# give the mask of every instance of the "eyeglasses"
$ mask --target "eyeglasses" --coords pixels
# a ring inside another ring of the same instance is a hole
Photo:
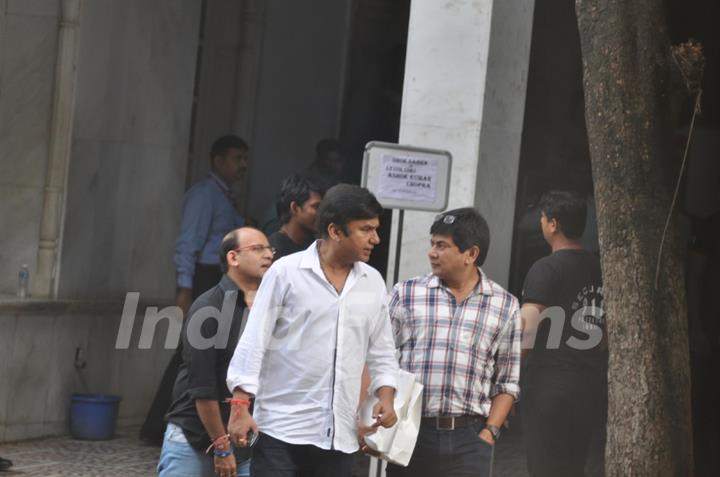
[[[453,215],[447,214],[439,214],[435,217],[434,222],[438,222],[441,221],[445,224],[453,224],[455,221],[457,217]]]
[[[275,256],[277,251],[273,246],[256,244],[257,245],[252,245],[235,249],[236,252],[241,252],[247,250],[260,254],[268,250]]]

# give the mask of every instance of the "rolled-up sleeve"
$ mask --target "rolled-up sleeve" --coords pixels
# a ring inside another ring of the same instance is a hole
[[[198,186],[187,191],[184,201],[180,232],[176,241],[174,262],[176,266],[177,284],[179,288],[192,288],[195,265],[198,257],[209,236],[212,218],[212,203],[210,195],[203,189]]]
[[[237,387],[250,394],[256,394],[259,386],[259,378],[264,356],[271,343],[272,336],[282,305],[284,295],[287,289],[286,280],[278,272],[278,267],[271,267],[266,273],[257,292],[248,318],[248,322],[235,350],[228,369],[226,383],[228,388],[232,393]]]
[[[520,396],[520,388],[519,384],[520,372],[520,365],[522,330],[519,307],[516,301],[514,301],[509,311],[510,318],[506,323],[498,338],[499,342],[495,358],[495,371],[490,393],[490,398],[502,393],[509,394],[517,401]]]
[[[399,283],[394,286],[390,295],[388,308],[393,335],[396,348],[400,348],[407,340],[407,327],[405,326],[406,312],[401,296],[402,288],[402,284]]]
[[[390,318],[388,312],[387,297],[384,293],[380,298],[383,302],[379,313],[376,317],[375,322],[370,334],[369,344],[367,354],[366,361],[371,377],[371,382],[368,391],[373,395],[380,387],[387,386],[397,389],[396,377],[398,373],[399,367],[398,363],[395,357],[395,348],[393,340],[393,335]]]

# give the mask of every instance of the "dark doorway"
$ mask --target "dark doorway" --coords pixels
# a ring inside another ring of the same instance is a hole
[[[346,89],[340,140],[348,150],[350,157],[345,174],[346,181],[359,184],[365,144],[371,141],[397,142],[400,124],[400,116],[410,5],[410,0],[360,0],[355,3],[352,25],[352,39],[349,53]],[[391,220],[392,213],[388,209],[381,218],[380,238],[382,243],[373,252],[370,264],[386,276]]]
[[[542,237],[539,226],[539,213],[534,206],[543,192],[553,189],[569,189],[587,195],[592,206],[592,176],[585,121],[580,44],[574,0],[536,0],[535,6],[526,102],[519,171],[509,289],[515,296],[520,296],[524,279],[530,267],[536,260],[549,253],[549,248]],[[594,216],[591,212],[590,228],[586,231],[586,245],[593,250],[597,250]]]

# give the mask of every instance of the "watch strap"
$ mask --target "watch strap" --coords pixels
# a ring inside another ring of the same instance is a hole
[[[494,440],[498,440],[500,436],[500,428],[496,426],[488,424],[486,424],[484,428],[488,430],[491,434],[492,435]]]

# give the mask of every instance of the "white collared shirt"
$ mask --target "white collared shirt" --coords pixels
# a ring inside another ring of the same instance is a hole
[[[339,295],[330,283],[320,266],[316,241],[308,249],[279,259],[266,273],[255,297],[246,328],[238,344],[228,369],[227,384],[231,391],[237,387],[256,396],[254,418],[260,431],[290,444],[308,444],[349,453],[357,451],[356,418],[363,366],[367,363],[371,376],[370,393],[382,386],[396,387],[395,378],[398,368],[387,304],[387,294],[384,281],[376,270],[362,262],[355,262]]]

